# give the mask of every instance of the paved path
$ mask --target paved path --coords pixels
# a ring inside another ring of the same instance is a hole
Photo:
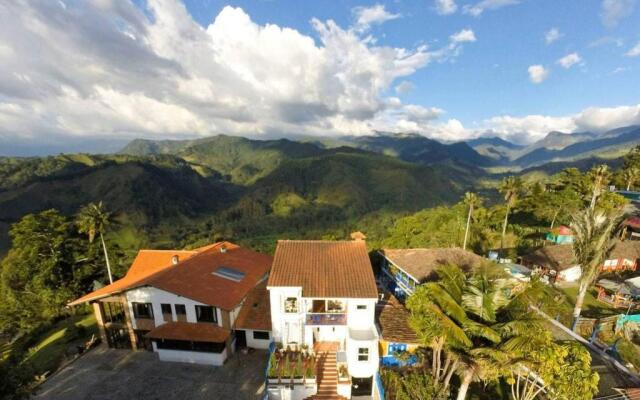
[[[260,399],[264,388],[264,372],[267,361],[267,351],[256,351],[250,354],[235,354],[221,367],[186,364],[159,361],[156,354],[151,352],[110,349],[103,345],[88,353],[47,380],[37,391],[36,399],[76,400],[152,400],[175,399],[180,400],[229,399]]]

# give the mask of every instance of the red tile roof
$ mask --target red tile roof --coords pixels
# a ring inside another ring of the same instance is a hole
[[[129,275],[111,284],[80,298],[69,304],[74,305],[93,300],[141,286],[150,286],[183,296],[202,303],[215,306],[227,310],[235,308],[247,294],[268,272],[272,262],[271,256],[242,248],[232,243],[226,242],[220,242],[213,245],[204,247],[196,254],[178,263],[155,269],[151,268],[146,268],[144,273]],[[212,274],[220,267],[227,267],[245,274],[239,282]],[[222,247],[227,250],[222,252]],[[138,272],[144,271],[140,268]]]
[[[361,240],[347,241],[300,241],[280,240],[277,245],[272,269],[267,286],[272,287],[301,287],[303,296],[307,297],[342,298],[377,298],[377,289],[365,242]]]
[[[174,322],[169,322],[158,326],[146,334],[146,337],[154,339],[182,340],[186,341],[207,342],[216,343],[225,342],[230,334],[230,330],[221,327],[210,323],[193,323],[178,321]]]
[[[380,328],[380,335],[381,339],[391,342],[410,344],[419,344],[420,342],[416,333],[409,325],[410,312],[392,295],[389,294],[385,304],[377,308],[376,317],[377,322]]]
[[[235,321],[235,329],[245,329],[267,331],[271,331],[271,319],[269,294],[266,288],[266,280],[251,290],[247,296],[241,309]]]

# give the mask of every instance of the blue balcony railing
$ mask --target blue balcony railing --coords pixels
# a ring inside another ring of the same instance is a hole
[[[306,325],[347,325],[347,315],[338,313],[306,313]]]

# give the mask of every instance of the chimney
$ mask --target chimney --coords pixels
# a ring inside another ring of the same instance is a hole
[[[352,240],[357,241],[363,241],[367,238],[366,237],[362,232],[358,231],[352,233],[351,234],[350,236]]]
[[[179,256],[177,255],[173,255],[172,258],[172,264],[175,265],[179,263]]]

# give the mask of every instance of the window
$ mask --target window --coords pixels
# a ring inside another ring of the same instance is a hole
[[[369,359],[369,349],[367,348],[358,348],[358,361],[368,361]]]
[[[365,305],[357,305],[357,310],[366,310],[367,308],[367,306]]]
[[[135,318],[140,319],[152,319],[153,317],[153,313],[152,304],[150,303],[139,303],[133,302],[132,306],[134,313]]]
[[[210,322],[217,323],[217,315],[215,307],[209,306],[203,306],[195,305],[196,314],[196,318],[198,322]]]
[[[289,297],[287,298],[286,298],[284,306],[286,314],[287,313],[297,313],[298,311],[297,297]]]
[[[327,303],[327,311],[330,313],[339,313],[343,311],[344,309],[343,304],[341,301],[337,300],[328,300]]]
[[[122,323],[125,321],[123,304],[118,302],[103,302],[102,306],[104,313],[104,322],[117,323]]]
[[[159,340],[155,340],[158,349],[162,349],[173,350],[192,351],[212,353],[220,353],[224,350],[225,346],[224,342],[217,343],[184,341],[178,340],[161,339]]]
[[[161,309],[163,316],[163,318],[165,322],[169,322],[172,321],[172,313],[171,304],[163,304],[165,303],[161,304]]]
[[[179,317],[181,315],[186,315],[186,308],[184,304],[175,304],[175,309],[176,313]]]
[[[253,331],[253,338],[257,340],[269,340],[269,332],[267,331]]]

